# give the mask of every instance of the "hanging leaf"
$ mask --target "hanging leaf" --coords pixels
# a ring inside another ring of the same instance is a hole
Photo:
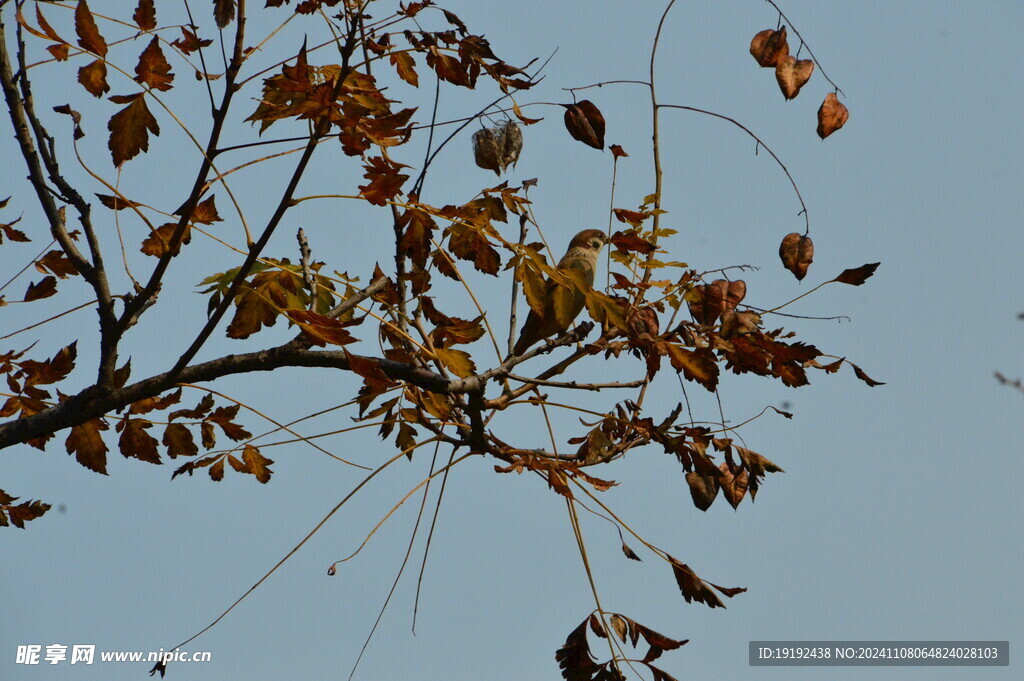
[[[119,167],[140,153],[149,150],[149,132],[159,136],[159,125],[149,110],[141,92],[133,95],[115,96],[109,99],[116,103],[128,103],[126,107],[111,117],[107,127],[111,134],[108,143],[115,166]]]
[[[164,91],[172,89],[171,83],[175,75],[170,71],[171,67],[167,61],[161,48],[158,37],[154,37],[141,54],[135,70],[136,75],[135,80],[157,90]]]
[[[839,102],[835,93],[828,93],[818,111],[818,118],[817,133],[820,138],[824,139],[844,126],[849,117],[849,112],[846,106]]]
[[[814,62],[810,60],[799,60],[791,56],[786,56],[780,60],[776,66],[776,78],[782,92],[787,100],[795,98],[799,93],[801,89],[808,81],[814,71]]]
[[[26,292],[24,298],[24,302],[29,302],[50,297],[57,293],[56,278],[52,276],[47,276],[37,283],[31,283]]]
[[[74,426],[66,440],[65,447],[68,454],[75,454],[77,461],[83,466],[95,472],[106,475],[106,455],[108,448],[103,440],[101,432],[109,428],[108,424],[101,418],[95,418],[81,424]]]
[[[797,279],[801,280],[805,277],[809,267],[813,260],[814,249],[812,240],[807,236],[795,232],[786,235],[780,244],[779,255],[786,269],[792,272]]]
[[[565,105],[566,111],[564,117],[565,126],[572,137],[592,147],[600,150],[604,148],[605,122],[603,116],[596,106],[589,100],[583,100],[575,104]]]
[[[79,45],[86,50],[100,57],[105,57],[108,49],[106,42],[99,32],[94,18],[85,0],[80,0],[75,10],[75,27]]]
[[[235,0],[214,0],[214,15],[218,28],[223,29],[235,19]]]
[[[139,28],[145,31],[150,31],[157,27],[154,0],[140,0],[138,6],[133,14],[133,20]]]
[[[390,53],[389,57],[390,63],[395,66],[397,73],[401,79],[413,86],[418,88],[418,75],[415,69],[415,61],[409,52],[402,51]]]
[[[111,89],[107,81],[107,69],[104,61],[98,59],[85,66],[80,68],[78,72],[78,81],[89,93],[96,97],[100,97]]]

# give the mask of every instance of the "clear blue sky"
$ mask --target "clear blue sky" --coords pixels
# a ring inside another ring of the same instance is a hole
[[[1023,641],[1019,486],[1024,395],[996,383],[992,371],[1024,375],[1024,277],[1021,273],[1024,160],[1020,45],[1024,6],[1017,2],[835,3],[789,0],[781,5],[844,93],[852,115],[847,127],[823,143],[814,134],[817,105],[830,88],[818,71],[796,101],[783,101],[770,70],[759,69],[746,51],[751,35],[777,22],[769,4],[746,2],[678,2],[665,26],[657,73],[661,101],[715,110],[743,121],[784,159],[808,204],[817,257],[802,285],[780,266],[776,253],[782,235],[803,228],[785,175],[742,132],[718,120],[678,111],[663,114],[666,225],[680,231],[667,244],[672,256],[702,270],[744,263],[761,267],[745,274],[750,304],[771,308],[850,267],[881,260],[877,274],[863,287],[830,286],[787,309],[806,316],[848,315],[850,322],[777,320],[827,352],[853,360],[886,386],[869,389],[845,369],[796,391],[759,377],[723,376],[722,398],[727,417],[738,423],[769,405],[788,405],[796,418],[764,417],[741,430],[747,444],[787,470],[768,479],[754,503],[733,510],[721,499],[705,514],[693,508],[678,464],[652,447],[596,473],[623,483],[603,497],[632,526],[716,584],[749,587],[722,611],[684,603],[667,568],[647,553],[642,564],[622,559],[616,533],[600,518],[582,519],[603,605],[690,644],[661,658],[662,666],[679,679],[1012,679],[1017,668],[749,668],[745,648],[751,639],[1009,639],[1012,658]],[[358,482],[359,473],[301,444],[264,450],[275,462],[271,485],[230,474],[218,485],[203,475],[169,481],[171,470],[112,457],[107,478],[73,465],[58,440],[45,454],[23,446],[0,454],[2,488],[56,506],[26,531],[3,531],[0,679],[143,679],[145,665],[15,666],[17,644],[92,643],[102,650],[149,650],[173,645],[204,627],[278,561]],[[409,627],[423,537],[355,678],[557,679],[554,651],[594,605],[561,500],[531,476],[494,475],[490,460],[457,467],[448,484],[425,575],[415,637]],[[425,450],[374,482],[244,603],[189,648],[212,651],[213,663],[172,666],[169,679],[346,679],[403,557],[419,502],[411,500],[335,578],[326,577],[327,565],[349,554],[384,513],[426,474],[430,452]],[[449,7],[511,63],[554,54],[543,83],[519,101],[568,101],[559,88],[647,76],[647,57],[662,2],[524,2],[452,2]],[[581,228],[606,226],[612,157],[574,142],[563,131],[560,108],[534,106],[526,114],[547,119],[529,129],[513,182],[539,178],[530,198],[548,237],[559,244]],[[236,264],[231,252],[199,239],[160,304],[128,341],[136,378],[166,369],[206,316],[195,283]],[[316,254],[334,269],[367,275],[367,262],[387,262],[389,222],[346,201],[302,203],[266,253],[295,259],[294,229],[304,226]],[[615,206],[633,208],[652,190],[648,106],[643,87],[624,85],[587,91],[608,120],[607,140],[630,152],[620,164]],[[286,421],[343,401],[354,385],[348,376],[297,370],[274,380],[250,376],[213,385]],[[159,195],[170,210],[186,191],[197,156],[165,114],[152,156],[129,163],[121,183],[129,195]],[[465,201],[495,178],[472,165],[466,138],[442,153],[422,199],[437,205]],[[239,174],[232,185],[253,226],[267,217],[293,156]],[[41,110],[71,100],[87,114],[84,150],[105,148],[104,124],[75,83],[73,69],[46,69]],[[360,179],[358,167],[334,148],[319,154],[299,194],[350,193]],[[34,230],[43,224],[21,180],[25,173],[5,122],[0,142],[5,195]],[[95,355],[94,320],[82,313],[39,337],[42,356],[80,335],[80,373]],[[368,433],[320,442],[340,456],[372,465],[395,451]],[[207,358],[288,337],[282,323],[253,342],[230,343],[219,334],[202,355]],[[16,329],[45,315],[45,304],[0,309],[0,329]],[[678,383],[665,379],[647,401],[658,415],[681,400]],[[443,98],[442,117],[474,111],[483,93]],[[240,225],[219,195],[221,236],[240,244]],[[486,305],[502,309],[509,283],[479,283]],[[5,244],[0,280],[22,265],[34,243],[13,256]],[[717,406],[691,387],[697,419],[717,419]],[[347,413],[310,424],[306,435],[346,427]],[[302,34],[290,29],[265,64],[298,47]],[[540,422],[504,422],[529,437],[544,445]],[[191,107],[176,99],[184,119],[200,122],[207,105],[199,98]],[[100,212],[101,239],[117,244],[111,215]],[[87,300],[84,287],[67,286],[62,304]],[[238,101],[235,122],[251,113],[253,89]],[[579,430],[573,416],[555,422],[565,438]],[[114,177],[104,151],[94,161],[96,171]],[[69,12],[48,8],[50,19],[66,27]],[[242,125],[231,139],[251,140],[256,130]],[[180,83],[192,78],[184,64],[174,63]],[[178,9],[158,7],[162,24]],[[398,83],[395,98],[417,96]],[[47,115],[55,133],[67,122]],[[29,344],[29,332],[4,343]],[[133,91],[122,78],[113,93]]]

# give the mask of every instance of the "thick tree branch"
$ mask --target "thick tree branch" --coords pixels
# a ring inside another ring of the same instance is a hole
[[[237,374],[293,367],[330,368],[347,371],[351,370],[349,359],[344,351],[312,350],[291,341],[280,346],[260,351],[227,356],[153,376],[116,390],[107,390],[92,386],[56,405],[30,416],[0,424],[0,449],[86,422],[145,398],[157,396],[181,383],[202,383]],[[517,364],[534,356],[578,341],[592,329],[592,324],[585,322],[572,331],[486,372],[463,379],[451,379],[421,367],[384,358],[362,357],[373,362],[392,380],[407,382],[428,391],[441,394],[482,394],[486,381],[491,378],[504,376]],[[382,285],[385,279],[380,279],[358,295],[368,296],[370,288]],[[344,304],[354,307],[356,303],[351,298]]]

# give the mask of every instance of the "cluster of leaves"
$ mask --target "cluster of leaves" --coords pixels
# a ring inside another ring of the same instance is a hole
[[[610,640],[611,635],[624,645],[628,644],[637,649],[641,639],[650,647],[644,657],[634,661],[648,668],[655,681],[675,681],[674,677],[652,664],[664,652],[677,649],[690,641],[671,639],[623,615],[615,613],[593,613],[570,633],[564,645],[555,653],[565,681],[618,681],[624,678],[615,658],[599,664],[591,651],[588,639],[588,630],[601,639]]]

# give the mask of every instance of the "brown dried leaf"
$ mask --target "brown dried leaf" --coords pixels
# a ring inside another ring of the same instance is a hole
[[[215,204],[215,195],[211,196],[197,205],[190,218],[190,222],[209,225],[222,220],[217,211]]]
[[[705,511],[712,505],[718,494],[719,490],[719,484],[716,476],[696,471],[687,472],[685,477],[690,489],[691,496],[694,504],[700,511]]]
[[[649,255],[657,250],[656,246],[640,236],[635,229],[624,232],[617,232],[611,236],[610,242],[621,253],[637,252],[643,255]],[[638,226],[641,221],[649,217],[647,214],[615,209],[614,213],[619,220]]]
[[[8,522],[23,530],[25,522],[37,519],[50,510],[51,505],[37,500],[30,500],[14,506],[12,502],[18,499],[0,492],[0,526],[7,526]]]
[[[31,283],[28,288],[24,297],[24,302],[29,302],[50,297],[57,293],[56,282],[56,278],[52,276],[47,276],[37,283]]]
[[[170,243],[174,234],[178,227],[178,223],[165,223],[151,232],[149,236],[141,243],[140,251],[145,254],[156,257],[162,257],[169,252],[174,256],[179,254],[182,246],[191,242],[191,225],[186,225],[184,232],[176,247],[171,252]]]
[[[621,548],[625,556],[630,559],[635,561],[642,562],[640,558],[629,546],[622,542]]]
[[[669,556],[675,578],[681,593],[687,603],[695,601],[706,604],[709,608],[726,607],[710,587],[686,565]]]
[[[109,428],[108,424],[101,418],[95,418],[81,424],[74,426],[66,440],[65,447],[68,454],[74,453],[78,462],[83,466],[95,472],[106,475],[106,455],[108,448],[102,437],[101,432]]]
[[[837,100],[836,93],[829,93],[825,98],[822,104],[819,108],[817,116],[818,118],[817,133],[820,138],[824,139],[844,126],[849,117],[849,112],[846,106]]]
[[[591,681],[597,671],[601,668],[596,662],[590,651],[587,636],[589,617],[570,633],[562,647],[556,651],[556,659],[562,672],[562,677],[567,681]]]
[[[876,262],[863,265],[859,267],[845,270],[837,277],[833,281],[847,284],[855,286],[860,286],[869,278],[874,274],[880,263]]]
[[[208,39],[204,39],[200,40],[194,32],[182,26],[181,29],[183,36],[170,44],[186,55],[212,44],[212,40]]]
[[[366,385],[373,391],[378,392],[392,386],[394,383],[384,372],[380,367],[379,363],[370,358],[350,354],[344,347],[343,350],[348,360],[350,370],[362,377]]]
[[[85,0],[80,0],[75,10],[75,27],[79,45],[86,50],[100,57],[105,57],[107,53],[107,43],[99,32],[94,18]]]
[[[300,327],[306,336],[313,344],[321,347],[330,344],[342,346],[358,341],[345,328],[352,325],[308,310],[288,309],[283,312],[291,321]]]
[[[100,97],[110,90],[107,80],[107,70],[105,61],[98,59],[85,66],[80,68],[78,72],[78,81],[89,93],[96,97]]]
[[[857,377],[872,387],[886,384],[872,379],[859,367],[851,362],[848,362],[853,368]]]
[[[792,272],[797,279],[801,280],[805,277],[809,267],[813,260],[814,250],[813,243],[809,236],[793,232],[785,236],[780,245],[779,255],[786,269]]]
[[[112,97],[111,100],[120,103],[130,102],[126,107],[112,116],[107,127],[111,134],[108,143],[115,166],[120,166],[140,153],[148,151],[150,132],[159,136],[159,125],[149,110],[142,93],[125,97]]]
[[[156,90],[165,91],[172,89],[172,83],[174,76],[159,43],[159,39],[155,36],[141,54],[135,70],[136,75],[135,79],[138,83],[143,83]]]
[[[787,100],[795,98],[799,93],[801,89],[808,81],[814,71],[814,62],[810,60],[799,60],[791,56],[786,56],[780,60],[776,66],[776,78],[782,92]]]
[[[614,158],[616,159],[624,157],[628,157],[629,155],[619,144],[613,144],[608,147],[612,153]]]
[[[756,34],[750,43],[750,52],[761,67],[776,67],[778,63],[789,55],[789,48],[787,40],[787,28],[783,25],[779,30],[767,29]]]
[[[104,206],[112,210],[122,210],[130,208],[142,206],[144,204],[120,197],[118,197],[97,193],[96,196]]]
[[[719,466],[719,483],[727,500],[735,510],[742,500],[746,493],[748,488],[748,473],[737,466],[733,469],[728,462],[722,462]]]
[[[235,19],[235,0],[214,0],[214,15],[218,28],[223,29]]]
[[[226,407],[220,407],[216,409],[206,418],[204,423],[216,423],[228,437],[235,442],[252,437],[251,433],[239,425],[233,422],[240,409],[240,404],[236,404]]]
[[[400,51],[396,52],[392,52],[389,56],[390,63],[395,66],[397,73],[401,79],[413,86],[418,88],[418,75],[415,69],[415,61],[409,52],[405,51]]]
[[[259,452],[259,449],[251,445],[246,445],[243,450],[243,455],[242,459],[246,466],[246,472],[255,476],[260,483],[265,484],[271,479],[272,471],[268,468],[274,461],[262,456]]]
[[[179,456],[191,457],[198,454],[198,449],[191,432],[184,424],[178,423],[171,423],[166,428],[162,438],[162,442],[167,448],[168,456],[173,459]]]
[[[41,273],[51,273],[61,279],[65,279],[69,276],[79,274],[75,267],[62,251],[58,250],[51,250],[34,263],[35,269]]]
[[[154,0],[139,0],[138,6],[133,14],[133,20],[139,28],[145,31],[150,31],[157,27]]]
[[[125,419],[118,423],[117,428],[121,433],[118,444],[121,453],[127,458],[136,458],[140,460],[155,464],[161,463],[157,448],[157,440],[146,432],[153,424],[143,419]]]
[[[589,100],[583,100],[575,104],[565,105],[566,109],[564,117],[565,126],[573,138],[587,145],[600,150],[604,148],[605,122],[603,116],[596,106]]]
[[[711,350],[707,348],[688,349],[673,343],[666,343],[665,348],[668,352],[671,363],[677,372],[682,372],[687,380],[698,382],[711,392],[715,390],[719,375],[719,367]]]
[[[394,162],[379,156],[368,158],[364,165],[365,171],[364,175],[370,182],[364,186],[359,186],[361,195],[371,204],[382,206],[399,194],[402,186],[409,176],[398,172],[399,168],[409,167],[404,164]]]

